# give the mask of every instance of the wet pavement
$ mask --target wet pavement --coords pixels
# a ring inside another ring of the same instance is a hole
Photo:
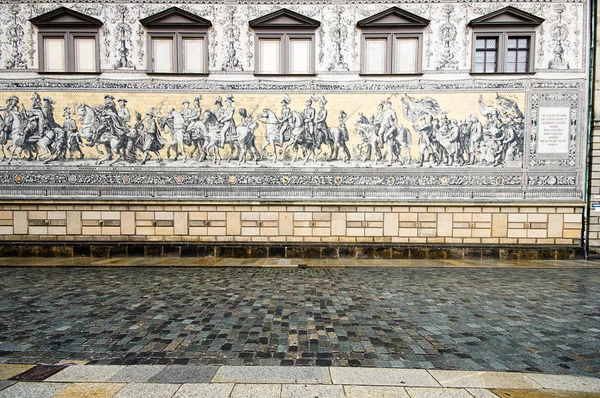
[[[404,368],[433,370],[506,371],[593,376],[600,375],[600,269],[583,267],[432,268],[425,267],[312,269],[282,268],[177,268],[173,267],[85,268],[36,268],[0,267],[0,363],[55,363],[61,361],[82,361],[98,365],[303,365],[308,366]]]

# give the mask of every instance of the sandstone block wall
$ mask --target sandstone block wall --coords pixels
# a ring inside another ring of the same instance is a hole
[[[345,203],[321,205],[310,203],[273,204],[211,203],[196,205],[188,202],[118,203],[96,202],[92,203],[36,202],[16,204],[0,203],[0,238],[9,242],[162,242],[167,243],[180,242],[195,243],[326,244],[339,245],[368,243],[373,244],[508,245],[543,245],[576,246],[581,245],[584,203],[549,204],[459,204],[445,203],[419,204]]]

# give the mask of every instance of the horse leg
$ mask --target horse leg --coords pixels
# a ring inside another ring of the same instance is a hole
[[[157,163],[159,163],[159,164],[163,162],[163,160],[159,152],[160,151],[153,151],[154,153],[157,157]]]
[[[182,139],[178,141],[179,147],[183,155],[183,162],[185,163],[187,161],[188,157],[186,153],[184,144],[183,139]]]
[[[171,148],[175,145],[173,144],[177,145],[178,144],[174,141],[173,141],[168,145],[167,150],[167,158],[168,160],[171,156]],[[176,147],[175,150],[175,158],[172,160],[176,161],[178,158],[178,151]]]
[[[276,145],[274,141],[271,142],[273,152],[274,154],[274,158],[273,162],[276,162],[278,160],[276,148]],[[282,158],[283,160],[283,155]]]

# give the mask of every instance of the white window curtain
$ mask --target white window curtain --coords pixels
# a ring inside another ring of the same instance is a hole
[[[291,39],[289,43],[289,72],[292,74],[309,74],[311,71],[310,65],[311,65],[311,39]]]
[[[400,38],[396,40],[395,66],[396,64],[395,73],[413,73],[417,72],[418,40],[417,38]]]
[[[183,73],[204,73],[203,39],[193,38],[183,38]]]
[[[65,43],[63,38],[44,38],[44,70],[48,72],[62,72],[66,71],[65,58]]]
[[[173,72],[173,40],[169,38],[153,38],[153,72],[164,73],[168,73]]]
[[[96,72],[96,42],[95,38],[75,38],[74,42],[75,56],[75,72]]]
[[[280,40],[268,39],[261,39],[259,48],[260,56],[259,62],[260,68],[260,73],[265,74],[280,74]]]
[[[366,39],[365,42],[364,67],[364,73],[369,74],[386,74],[387,39]]]

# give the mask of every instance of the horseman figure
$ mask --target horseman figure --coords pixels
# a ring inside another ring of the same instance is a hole
[[[119,115],[114,102],[114,98],[112,95],[108,94],[104,98],[104,104],[100,111],[100,116],[104,122],[102,126],[98,128],[95,136],[88,145],[93,145],[104,132],[106,131],[110,132],[110,135],[123,139],[129,131],[128,127]]]
[[[8,140],[11,133],[13,122],[15,117],[18,117],[18,110],[19,98],[15,96],[10,96],[6,101],[7,106],[0,107],[0,111],[4,111],[4,123],[0,132],[0,144],[4,144]]]
[[[306,107],[303,114],[304,118],[305,132],[308,137],[314,142],[315,140],[315,124],[316,110],[312,106],[313,101],[309,98],[306,102]]]
[[[55,108],[53,106],[55,103],[51,97],[44,98],[44,103],[42,108],[42,112],[44,116],[46,123],[45,127],[49,129],[53,129],[61,126],[55,121],[53,113]]]
[[[284,140],[284,134],[290,128],[289,120],[291,116],[292,112],[288,106],[291,102],[290,97],[286,94],[283,99],[281,103],[282,107],[281,112],[281,124],[279,134],[280,132],[280,146],[283,146]]]
[[[316,131],[322,134],[327,139],[323,140],[326,141],[329,136],[329,128],[326,121],[327,117],[327,111],[325,108],[327,101],[323,95],[319,102],[320,107],[319,111],[317,115],[316,124]]]
[[[236,125],[234,119],[235,114],[235,110],[233,106],[234,101],[233,96],[229,95],[226,99],[227,106],[224,110],[220,118],[219,117],[219,122],[222,126],[220,133],[220,147],[224,149],[225,142],[227,137],[229,136],[230,140],[234,139],[236,132]]]
[[[37,119],[37,130],[34,134],[38,136],[43,136],[44,131],[45,117],[44,113],[42,109],[42,101],[40,95],[35,91],[31,98],[32,104],[31,109],[27,113],[29,117],[33,117]]]

